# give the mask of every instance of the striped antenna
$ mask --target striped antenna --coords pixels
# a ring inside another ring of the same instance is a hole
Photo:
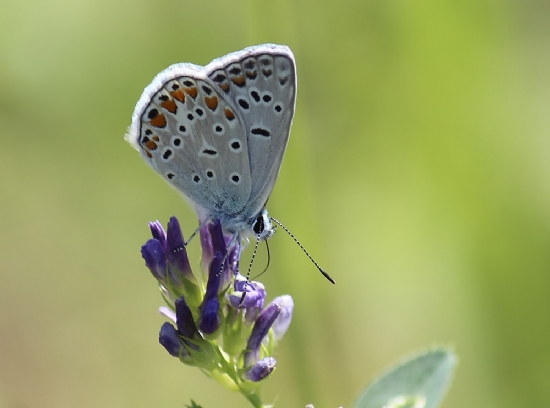
[[[322,275],[328,280],[332,283],[335,284],[335,282],[333,278],[323,269],[319,266],[319,265],[311,256],[303,246],[293,234],[280,222],[276,219],[272,217],[270,217],[270,219],[280,226],[283,230],[284,229],[287,233],[295,242],[302,250],[310,260],[317,268]]]

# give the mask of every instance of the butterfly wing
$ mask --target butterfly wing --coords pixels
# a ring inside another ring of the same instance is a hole
[[[144,91],[135,109],[127,138],[157,172],[187,197],[195,205],[201,220],[210,215],[221,219],[224,226],[235,231],[249,227],[249,223],[263,208],[274,186],[286,147],[295,106],[296,80],[294,56],[287,46],[267,44],[247,48],[215,60],[205,67],[187,63],[174,65],[161,72]]]
[[[164,178],[187,197],[195,206],[200,214],[204,216],[234,213],[246,206],[251,193],[251,178],[245,126],[239,112],[231,107],[231,102],[217,91],[215,86],[205,74],[205,68],[191,64],[186,63],[174,65],[161,72],[145,90],[134,111],[132,123],[127,138],[141,153],[145,160]]]
[[[239,112],[242,118],[247,141],[251,183],[251,192],[242,214],[242,218],[254,218],[264,207],[276,181],[288,140],[295,107],[296,87],[296,77],[294,57],[290,49],[283,45],[266,44],[247,48],[214,61],[205,67],[208,76],[217,85],[217,89],[231,102],[235,110]]]

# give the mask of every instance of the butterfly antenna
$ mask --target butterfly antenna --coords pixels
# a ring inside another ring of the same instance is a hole
[[[280,222],[276,219],[272,217],[269,218],[286,231],[287,233],[295,242],[302,250],[305,254],[310,260],[317,268],[327,280],[328,280],[332,283],[335,284],[335,282],[333,278],[325,271],[319,265],[311,256],[303,246],[293,234]]]
[[[264,270],[259,274],[253,278],[251,279],[254,280],[255,280],[265,273],[268,269],[270,264],[270,259],[271,259],[270,255],[270,251],[269,247],[268,242],[269,241],[265,240],[264,241],[266,245],[267,253],[268,260],[267,258],[267,264]]]
[[[243,303],[245,298],[246,292],[247,287],[249,283],[252,265],[256,256],[258,247],[259,246],[260,238],[258,234],[256,237],[256,241],[255,245],[249,265],[246,277],[246,281],[243,289],[243,293],[239,304],[239,308]]]

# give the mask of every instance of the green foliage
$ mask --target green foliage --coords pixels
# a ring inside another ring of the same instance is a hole
[[[374,381],[364,392],[355,404],[353,408],[437,408],[444,396],[451,381],[457,359],[452,351],[445,349],[433,349],[413,357],[392,369]]]

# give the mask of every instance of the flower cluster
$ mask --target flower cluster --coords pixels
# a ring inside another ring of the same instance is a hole
[[[200,230],[203,273],[193,274],[185,247],[183,235],[178,220],[172,216],[166,232],[158,221],[149,224],[153,238],[142,246],[141,252],[147,266],[157,280],[167,306],[161,307],[160,312],[174,322],[175,326],[168,322],[162,325],[159,336],[159,341],[171,355],[188,365],[195,366],[230,389],[241,392],[255,407],[263,407],[258,394],[259,382],[273,372],[276,362],[272,356],[275,344],[283,337],[291,321],[293,308],[292,298],[288,295],[277,297],[265,307],[266,291],[264,285],[255,281],[248,282],[238,273],[241,243],[224,234],[219,220],[207,223]]]

